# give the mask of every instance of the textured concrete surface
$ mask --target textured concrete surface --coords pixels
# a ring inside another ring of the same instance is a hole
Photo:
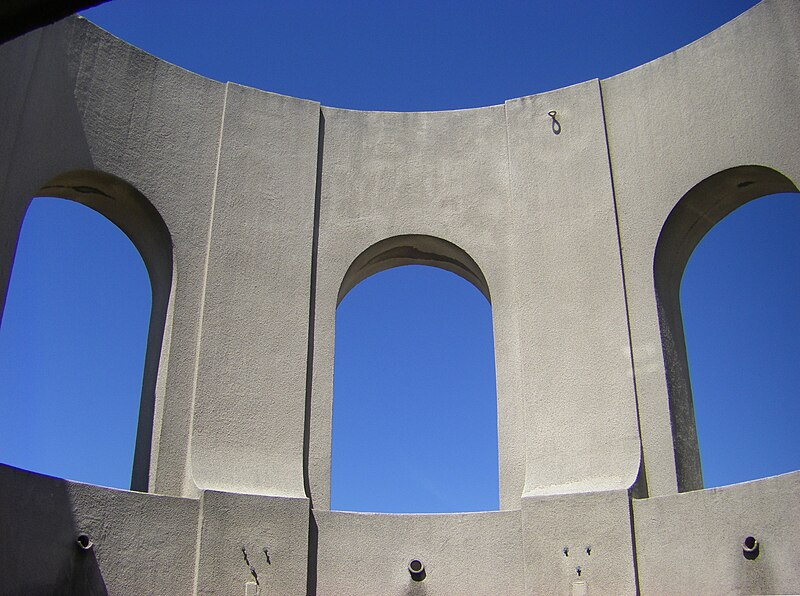
[[[787,474],[740,484],[700,491],[633,501],[640,588],[643,594],[797,594],[799,586],[797,555],[800,549],[800,471]],[[758,558],[748,559],[743,554],[743,542],[750,535],[759,542]]]
[[[303,454],[308,318],[319,113],[319,105],[229,84],[226,93],[223,130],[220,141],[205,293],[191,449],[192,478],[202,488],[297,497],[304,497]]]
[[[429,515],[375,514],[323,511],[315,511],[314,516],[318,527],[319,547],[316,559],[317,591],[321,594],[384,594],[388,595],[459,594],[489,595],[525,593],[523,577],[522,528],[520,522],[520,511]],[[420,582],[413,580],[407,566],[412,559],[419,559],[425,567],[426,577]]]
[[[681,374],[672,367],[666,371],[654,289],[653,270],[656,244],[667,217],[683,196],[699,183],[724,170],[744,165],[764,165],[795,181],[800,180],[800,129],[792,123],[800,122],[800,59],[800,3],[789,1],[766,1],[696,42],[669,55],[601,82],[607,125],[611,164],[617,203],[634,360],[645,465],[650,494],[659,495],[702,487],[694,429],[674,426],[666,382]],[[751,199],[771,191],[766,187],[759,193],[750,193]],[[727,212],[717,212],[711,226]],[[732,210],[737,201],[725,201]]]
[[[110,489],[71,482],[0,465],[0,534],[0,593],[5,594],[191,594],[195,575],[195,547],[197,539],[198,502],[193,500]],[[94,545],[90,551],[79,550],[75,539],[84,533]]]
[[[800,5],[795,0],[766,0],[732,22],[681,50],[621,75],[479,109],[430,113],[356,112],[209,80],[169,65],[74,17],[0,45],[0,309],[4,303],[20,227],[32,196],[50,195],[80,202],[107,216],[130,236],[147,265],[154,293],[132,487],[155,494],[120,491],[68,482],[0,465],[0,593],[341,594],[759,593],[800,591],[800,572],[796,567],[799,472],[704,492],[702,482],[678,295],[679,281],[688,256],[705,233],[731,210],[762,195],[796,189],[800,166]],[[355,514],[329,511],[335,306],[357,282],[383,269],[411,262],[443,267],[474,283],[492,304],[495,345],[501,511],[442,515]],[[426,579],[414,582],[406,566],[415,557],[425,564]],[[760,542],[758,558],[744,558],[741,543],[750,535]],[[88,552],[76,547],[81,531],[95,542]]]
[[[197,594],[243,594],[247,582],[255,582],[263,594],[301,594],[306,591],[309,526],[309,505],[307,499],[269,497],[204,491],[200,505],[202,517],[199,539],[198,572],[195,588]]]
[[[518,391],[524,398],[525,429],[514,439],[518,444],[524,440],[526,469],[523,496],[627,488],[634,482],[639,468],[639,443],[615,211],[606,146],[601,97],[597,80],[557,91],[506,102],[513,203],[515,308],[520,330],[521,377]],[[555,135],[549,112],[555,110],[560,132]]]
[[[548,594],[570,594],[584,590],[597,594],[636,594],[635,567],[628,490],[619,490],[562,496],[530,497],[524,499],[522,507],[523,549],[525,564],[525,593]]]

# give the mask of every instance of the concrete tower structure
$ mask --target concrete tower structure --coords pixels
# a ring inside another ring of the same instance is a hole
[[[681,50],[620,75],[478,109],[428,113],[354,112],[204,78],[170,65],[74,16],[0,46],[0,296],[5,296],[22,219],[32,197],[43,195],[75,200],[104,214],[127,234],[141,253],[151,278],[153,297],[133,479],[134,492],[100,488],[0,466],[0,592],[6,594],[570,594],[783,593],[800,591],[800,472],[704,491],[702,484],[678,293],[685,262],[703,235],[732,209],[766,194],[798,190],[800,163],[800,2],[766,0],[733,21]],[[355,284],[377,271],[413,262],[442,267],[474,283],[492,302],[495,344],[501,511],[438,515],[365,514],[329,511],[332,381],[336,304]],[[414,558],[424,564],[424,575],[406,567]]]

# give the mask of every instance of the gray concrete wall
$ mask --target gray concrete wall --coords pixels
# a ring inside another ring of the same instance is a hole
[[[524,592],[522,541],[520,515],[518,511],[430,515],[375,514],[326,511],[315,511],[314,516],[318,527],[319,547],[316,560],[317,570],[317,589],[319,594],[395,594],[410,595],[435,593],[492,594],[515,594]],[[407,567],[412,558],[420,560],[425,565],[426,577],[420,582],[412,580]]]
[[[521,383],[517,390],[524,398],[526,472],[524,492],[525,496],[628,488],[635,480],[639,467],[639,443],[615,212],[606,146],[602,104],[597,80],[553,92],[506,102],[513,199],[512,215],[515,300],[514,306],[518,316]],[[557,127],[547,114],[556,110]]]
[[[129,234],[148,264],[154,295],[137,458],[138,486],[166,496],[88,487],[0,465],[0,592],[136,593],[556,593],[791,592],[800,590],[795,554],[797,473],[726,488],[678,494],[702,486],[676,289],[684,263],[704,232],[736,206],[773,191],[795,189],[800,176],[800,3],[768,0],[719,30],[670,55],[621,75],[480,109],[432,113],[355,112],[205,79],[158,60],[75,17],[0,46],[0,295],[5,295],[21,223],[31,197],[50,193],[97,208]],[[472,280],[491,301],[495,339],[501,511],[450,515],[355,514],[330,511],[330,446],[336,305],[352,284],[382,268],[413,262],[442,266]],[[756,560],[743,558],[740,542],[755,535],[764,549]],[[405,566],[415,556],[426,564],[426,580],[413,582]],[[83,530],[96,541],[90,556],[77,550],[74,539]]]
[[[193,594],[199,503],[193,500],[110,489],[71,482],[0,465],[0,533],[0,594]],[[86,552],[77,547],[76,538],[85,533],[94,547]]]
[[[525,564],[525,590],[518,593],[535,594],[637,594],[634,553],[628,490],[609,491],[525,498],[522,505],[523,553]]]
[[[647,482],[652,496],[703,486],[693,429],[673,427],[669,404],[663,350],[654,290],[653,266],[656,246],[662,227],[678,201],[697,184],[719,172],[738,166],[763,165],[776,170],[793,181],[800,180],[800,102],[800,3],[768,0],[694,43],[660,59],[601,82],[619,220],[632,339]],[[678,439],[679,455],[676,459],[674,437],[683,433],[691,435]]]
[[[725,487],[633,501],[633,513],[636,532],[636,548],[640,587],[643,594],[781,594],[797,593],[800,586],[800,576],[797,565],[797,554],[800,550],[800,501],[796,498],[800,487],[800,471],[788,474]],[[744,556],[743,543],[748,536],[754,537],[759,543],[758,557],[750,560]]]
[[[317,509],[329,506],[331,417],[332,405],[335,313],[340,287],[350,266],[360,254],[381,240],[405,234],[429,235],[454,244],[473,259],[485,277],[491,299],[494,329],[497,379],[501,493],[504,508],[511,507],[520,494],[525,454],[518,447],[522,435],[512,414],[519,394],[514,390],[518,366],[513,345],[506,345],[503,339],[517,326],[511,303],[511,259],[508,220],[510,214],[504,108],[500,106],[478,110],[425,113],[397,113],[363,112],[326,108],[322,112],[324,128],[321,169],[319,239],[316,286],[310,457],[312,499]]]
[[[8,85],[3,83],[2,126],[0,207],[3,211],[0,262],[0,285],[3,304],[22,218],[32,197],[43,194],[42,187],[59,175],[79,169],[92,170],[114,175],[126,181],[152,204],[167,227],[172,243],[171,262],[165,263],[172,271],[172,285],[167,302],[173,305],[170,313],[160,313],[168,322],[163,334],[165,345],[148,345],[146,375],[158,376],[158,384],[152,383],[148,398],[155,407],[149,487],[166,494],[182,494],[186,467],[200,305],[224,86],[158,60],[100,30],[83,19],[71,19],[2,46],[0,71],[13,77]],[[139,467],[138,488],[148,487],[148,465]],[[105,208],[98,202],[93,206],[103,213]]]
[[[202,488],[297,497],[304,497],[303,454],[308,319],[319,113],[319,105],[231,84],[227,86],[223,131],[220,140],[204,306],[192,440],[192,478]]]
[[[304,498],[271,497],[204,491],[200,502],[201,516],[201,530],[198,535],[197,573],[194,588],[195,594],[243,594],[248,583],[255,583],[263,594],[304,594],[307,587],[307,565],[309,530],[309,501]]]

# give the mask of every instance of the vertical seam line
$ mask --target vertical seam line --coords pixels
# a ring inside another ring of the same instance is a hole
[[[185,475],[183,485],[186,486],[187,480],[191,480],[191,449],[193,436],[194,418],[197,394],[199,372],[201,353],[201,346],[209,268],[211,247],[220,164],[228,96],[229,83],[226,83],[223,101],[214,178],[210,206],[210,214],[204,267],[203,272],[196,339],[191,401],[189,413],[188,435],[185,470]]]

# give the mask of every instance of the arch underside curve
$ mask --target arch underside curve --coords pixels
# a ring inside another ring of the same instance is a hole
[[[455,273],[471,283],[491,302],[490,292],[485,278],[479,266],[463,249],[448,241],[433,236],[416,234],[408,234],[395,236],[379,241],[362,252],[353,262],[344,276],[337,298],[337,306],[351,289],[369,276],[391,268],[406,265],[424,265],[436,267]]]
[[[748,202],[772,194],[799,191],[791,180],[776,170],[761,165],[745,165],[724,170],[706,178],[687,192],[672,209],[661,230],[654,255],[654,282],[665,369],[677,480],[679,492],[703,489],[703,482],[680,301],[680,286],[684,270],[692,253],[707,232],[731,212]]]

